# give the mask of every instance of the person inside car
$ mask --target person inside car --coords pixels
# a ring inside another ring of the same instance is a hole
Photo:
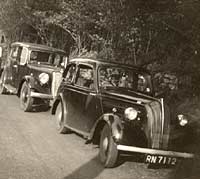
[[[36,62],[38,54],[36,51],[32,51],[30,55],[30,61],[32,62]]]
[[[80,86],[86,87],[92,89],[94,87],[93,84],[94,86],[93,82],[94,84],[93,77],[93,73],[92,69],[84,69],[84,70],[79,72],[79,74],[76,84]]]

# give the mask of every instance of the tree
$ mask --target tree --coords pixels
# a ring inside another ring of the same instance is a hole
[[[43,0],[45,1],[37,0],[2,0],[0,3],[1,28],[9,32],[7,34],[16,34],[16,27],[25,23],[29,25],[35,29],[42,43],[58,46],[62,38],[58,36],[62,30],[66,31],[71,39],[69,43],[72,51],[77,55],[92,53],[97,54],[110,60],[122,61],[124,63],[128,63],[138,65],[148,64],[156,61],[162,64],[172,64],[171,67],[175,64],[179,71],[183,71],[185,66],[192,68],[198,64],[198,52],[200,35],[198,30],[200,25],[199,21],[200,9],[198,1],[194,0],[189,1],[185,0],[180,1],[176,0],[169,1],[161,0],[106,0]],[[64,41],[69,41],[67,36]],[[64,44],[59,46],[64,48]]]

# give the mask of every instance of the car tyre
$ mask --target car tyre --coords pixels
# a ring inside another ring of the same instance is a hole
[[[70,128],[69,130],[66,126],[65,128],[64,122],[65,124],[64,116],[64,112],[63,103],[60,101],[57,106],[55,114],[55,118],[56,126],[57,129],[60,134],[65,134],[70,132]]]
[[[109,126],[106,124],[103,128],[102,132],[101,133],[100,139],[99,154],[100,160],[104,166],[104,167],[109,168],[115,167],[117,163],[119,152],[117,149],[116,143],[115,143],[111,134],[111,130]]]
[[[30,95],[32,90],[29,86],[27,82],[24,82],[21,89],[20,94],[20,106],[23,111],[24,109],[24,112],[28,112],[32,111],[33,108],[34,98],[33,99]]]
[[[6,76],[6,72],[3,71],[1,76],[0,79],[0,94],[6,94],[7,93],[7,89],[5,87]]]

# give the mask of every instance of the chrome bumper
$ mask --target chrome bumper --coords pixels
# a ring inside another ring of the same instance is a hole
[[[39,93],[35,92],[31,92],[30,95],[32,97],[44,99],[49,99],[49,100],[53,99],[53,96],[48,94]]]
[[[117,145],[117,149],[123,151],[133,152],[140,153],[148,154],[157,155],[169,156],[173,157],[186,158],[193,158],[194,156],[194,154],[188,153],[177,152],[173,151],[169,151],[154,149],[144,148],[129,146],[121,145]]]

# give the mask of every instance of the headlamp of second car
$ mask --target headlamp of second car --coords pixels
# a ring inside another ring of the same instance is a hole
[[[129,108],[126,108],[124,112],[125,118],[131,121],[135,120],[136,119],[138,115],[138,111],[135,109],[131,107],[127,107]]]
[[[182,114],[180,114],[176,117],[178,117],[179,124],[180,126],[184,126],[188,124],[188,120],[186,116]]]
[[[49,80],[49,75],[46,73],[41,73],[39,76],[39,80],[42,85],[46,84]]]

